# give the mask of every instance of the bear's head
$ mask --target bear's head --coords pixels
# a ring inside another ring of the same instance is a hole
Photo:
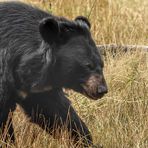
[[[73,21],[66,20],[65,18],[55,18],[51,17],[43,19],[40,23],[39,30],[40,28],[40,33],[44,41],[50,45],[51,49],[52,56],[52,60],[50,68],[50,80],[51,86],[56,88],[60,87],[69,88],[81,93],[87,96],[92,99],[97,99],[102,97],[107,91],[107,86],[104,78],[103,71],[104,64],[93,39],[90,32],[90,24],[87,18],[83,17],[84,16],[79,16]]]

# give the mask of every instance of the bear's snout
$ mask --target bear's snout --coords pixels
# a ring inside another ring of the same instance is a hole
[[[96,100],[103,97],[105,93],[106,94],[108,91],[108,89],[103,75],[95,74],[90,75],[89,77],[82,86],[84,90],[83,94],[84,92],[84,96],[85,95],[90,98]]]
[[[99,94],[106,94],[108,91],[106,84],[103,84],[99,86],[98,91]]]

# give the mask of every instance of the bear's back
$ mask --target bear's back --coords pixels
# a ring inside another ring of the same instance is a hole
[[[34,46],[34,50],[39,47],[40,44],[42,39],[41,38],[39,31],[39,23],[43,18],[51,16],[51,15],[39,9],[20,2],[2,2],[4,3],[0,3],[0,49],[6,48],[10,48],[6,50],[10,50],[14,52],[17,50],[21,50],[21,51],[26,48],[33,48]]]

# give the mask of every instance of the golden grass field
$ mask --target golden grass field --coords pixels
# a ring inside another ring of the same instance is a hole
[[[109,90],[108,94],[103,99],[96,101],[92,101],[85,97],[72,91],[68,92],[71,101],[79,114],[88,126],[92,134],[95,144],[100,143],[105,148],[148,148],[148,53],[137,51],[130,53],[123,53],[119,50],[114,58],[108,50],[105,59],[105,64],[104,73],[108,84]],[[64,16],[73,19],[78,15],[83,15],[88,17],[92,25],[91,31],[97,44],[108,44],[113,43],[121,45],[127,44],[140,45],[148,45],[148,0],[26,0],[25,2],[39,6],[45,10],[53,13],[56,15]],[[28,119],[26,118],[21,110],[17,107],[13,120],[15,127],[16,142],[14,144],[9,141],[8,140],[7,147],[14,148],[68,148],[73,146],[68,144],[66,137],[67,137],[65,132],[60,136],[59,140],[54,139],[34,124],[30,124]],[[6,145],[1,137],[0,143],[3,143],[3,147],[5,148]]]

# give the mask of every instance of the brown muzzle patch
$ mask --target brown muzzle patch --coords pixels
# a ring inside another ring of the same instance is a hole
[[[96,74],[92,74],[82,85],[84,92],[83,91],[84,95],[85,95],[92,99],[96,100],[103,97],[106,92],[107,94],[108,89],[107,91],[107,86],[103,75]]]

